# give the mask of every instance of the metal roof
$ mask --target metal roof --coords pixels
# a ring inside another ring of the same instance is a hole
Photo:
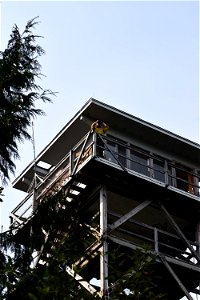
[[[47,163],[54,166],[61,160],[90,129],[90,123],[98,119],[101,119],[110,125],[110,129],[114,128],[115,131],[119,130],[147,143],[154,145],[156,147],[165,149],[165,151],[183,157],[184,160],[188,160],[196,166],[200,168],[200,146],[199,144],[189,140],[160,127],[152,124],[114,107],[99,101],[91,97],[85,104],[54,138],[39,154],[36,158],[36,163],[40,161]],[[25,191],[27,191],[28,186],[33,179],[34,171],[34,161],[32,161],[18,177],[13,181],[13,187]],[[84,118],[88,122],[83,122]]]

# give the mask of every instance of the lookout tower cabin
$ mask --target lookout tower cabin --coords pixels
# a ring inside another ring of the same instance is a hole
[[[156,256],[155,273],[162,278],[156,290],[161,293],[166,293],[167,299],[174,300],[183,298],[192,299],[191,292],[199,293],[200,265],[200,145],[106,104],[91,98],[66,125],[44,149],[13,182],[13,187],[27,193],[25,199],[10,213],[11,227],[22,244],[27,242],[30,220],[34,220],[35,212],[48,194],[55,195],[63,190],[67,202],[77,202],[82,213],[87,211],[91,213],[91,219],[86,220],[93,231],[93,240],[87,249],[80,254],[80,259],[73,264],[66,267],[66,272],[73,276],[91,293],[98,292],[101,298],[108,299],[108,293],[112,294],[112,287],[114,283],[109,282],[109,275],[110,269],[108,253],[116,249],[125,255],[124,265],[119,267],[125,270],[130,268],[129,255],[134,252],[137,248],[142,249],[147,246],[148,250]],[[35,267],[39,266],[41,260],[45,261],[45,256],[51,255],[49,236],[47,234],[45,244],[39,249]],[[91,124],[99,119],[110,126],[104,135],[91,130]],[[100,287],[95,286],[92,282],[93,277],[100,280]],[[78,275],[73,272],[73,265],[80,266],[80,271]],[[93,254],[88,259],[88,253]]]

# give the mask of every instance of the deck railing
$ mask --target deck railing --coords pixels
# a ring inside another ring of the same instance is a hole
[[[175,161],[171,161],[154,153],[145,150],[134,146],[135,145],[126,144],[116,139],[104,136],[102,138],[105,144],[103,157],[113,163],[120,165],[125,168],[154,179],[165,184],[167,186],[171,186],[199,197],[200,195],[200,171],[185,166]]]
[[[181,165],[174,161],[173,162],[160,156],[129,144],[115,138],[107,136],[100,136],[100,140],[95,133],[91,133],[86,134],[64,158],[47,174],[10,214],[11,224],[18,225],[32,215],[34,207],[46,196],[50,194],[55,193],[64,186],[79,169],[93,157],[100,156],[101,159],[108,161],[114,166],[117,165],[125,169],[130,170],[154,179],[165,184],[199,197],[200,184],[200,175],[197,171]]]
[[[152,226],[133,219],[129,219],[128,223],[134,225],[134,230],[129,230],[126,228],[121,227],[117,228],[115,232],[111,232],[110,236],[123,239],[127,241],[131,244],[132,243],[137,246],[142,247],[143,245],[147,245],[153,250],[157,253],[162,253],[168,256],[175,257],[184,261],[188,263],[196,265],[197,260],[195,258],[199,252],[199,243],[197,242],[188,240],[188,242],[191,246],[194,252],[193,254],[188,248],[186,243],[181,239],[179,235],[169,232],[169,228],[161,229],[155,226]],[[108,220],[110,216],[117,219],[123,216],[117,213],[112,211],[108,211]]]
[[[17,227],[29,218],[32,214],[34,210],[43,198],[56,193],[70,180],[72,175],[80,169],[88,160],[92,158],[94,151],[94,135],[88,134],[76,145],[54,168],[51,168],[51,171],[47,175],[38,182],[34,189],[32,189],[29,193],[20,203],[10,214],[10,222],[12,227]]]

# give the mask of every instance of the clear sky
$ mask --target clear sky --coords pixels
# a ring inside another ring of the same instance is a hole
[[[38,42],[45,49],[46,53],[40,60],[42,67],[42,73],[46,75],[40,82],[41,86],[58,92],[52,104],[38,104],[46,113],[46,117],[39,117],[35,122],[36,155],[38,154],[85,103],[88,99],[92,97],[194,141],[199,142],[199,5],[198,1],[76,1],[3,1],[1,5],[1,50],[5,50],[13,25],[16,23],[22,31],[28,20],[38,16],[40,23],[34,32],[45,37]],[[5,231],[9,224],[8,214],[22,199],[24,195],[8,186],[5,190],[5,200],[2,206],[2,222]],[[18,148],[22,160],[16,162],[16,177],[33,158],[32,146],[30,142],[26,142]],[[12,182],[15,177],[11,177]]]
[[[79,2],[75,1],[20,1],[6,1],[1,4],[1,50],[5,50],[13,25],[17,24],[22,31],[28,20],[38,16],[40,23],[36,28],[34,32],[44,37],[38,41],[46,51],[45,56],[41,57],[42,71],[46,76],[39,82],[43,87],[58,92],[53,104],[38,104],[46,113],[46,117],[39,117],[35,122],[36,155],[40,152],[45,146],[85,103],[91,97],[95,98],[194,141],[199,142],[199,36],[198,27],[199,10],[197,1],[120,1],[83,1]],[[30,142],[26,142],[19,147],[21,160],[17,162],[16,176],[18,175],[33,158],[32,146]],[[3,224],[7,225],[8,213],[20,199],[17,199],[17,191],[13,189],[2,206],[3,212]]]

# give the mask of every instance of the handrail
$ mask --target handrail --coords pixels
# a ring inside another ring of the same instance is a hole
[[[181,239],[178,235],[156,227],[148,224],[143,223],[137,220],[131,218],[127,222],[135,225],[134,228],[140,228],[144,229],[137,232],[139,233],[128,230],[124,228],[117,228],[116,233],[118,232],[123,233],[130,236],[130,237],[135,238],[142,243],[148,243],[148,245],[152,245],[152,248],[156,250],[156,252],[161,252],[166,254],[170,256],[176,254],[177,257],[185,261],[189,261],[187,260],[195,257],[192,252],[188,252],[187,246]],[[198,242],[189,240],[188,241],[192,247],[196,247],[195,253],[198,253],[199,249]],[[120,214],[112,211],[108,211],[108,215],[118,218],[122,217]],[[188,255],[185,258],[184,255]]]
[[[145,167],[149,173],[148,177],[152,177],[152,174],[156,172],[163,175],[162,180],[155,179],[155,180],[162,181],[166,184],[177,188],[180,190],[185,190],[178,187],[174,185],[173,180],[177,182],[177,180],[188,186],[192,187],[194,195],[199,196],[199,189],[200,175],[195,173],[187,167],[178,164],[178,162],[172,162],[169,160],[153,153],[148,152],[144,150],[119,141],[118,140],[108,136],[102,135],[101,137],[104,143],[108,143],[109,141],[117,145],[124,147],[126,154],[128,149],[130,154],[131,149],[136,154],[142,154],[142,156],[146,158],[146,164],[133,158],[129,155],[124,154],[114,151],[115,156],[117,157],[115,163],[121,165],[118,160],[122,157],[126,163],[129,162],[129,166],[125,166],[123,166],[127,169],[135,170],[130,167],[130,163],[134,163],[140,166]],[[98,143],[94,137],[94,133],[91,133],[91,139],[86,140],[88,136],[88,132],[72,149],[69,153],[67,153],[57,165],[43,178],[43,182],[38,183],[35,189],[37,195],[36,199],[41,199],[45,196],[46,192],[58,183],[64,176],[70,177],[74,167],[77,161],[77,155],[82,154],[79,148],[86,142],[85,147],[85,151],[91,147],[91,152],[88,153],[89,156],[93,156],[97,148],[103,146],[98,146]],[[194,178],[193,182],[190,182],[178,176],[172,172],[172,169],[182,171]],[[31,199],[32,194],[32,190],[11,213],[17,215],[17,213],[26,202]],[[161,163],[161,171],[153,162],[153,165],[147,163],[148,159]],[[83,160],[78,160],[81,166],[88,157],[83,156]],[[104,147],[104,150],[109,151],[109,147]],[[109,160],[104,156],[103,159]],[[79,171],[79,167],[75,171]],[[142,173],[137,170],[138,173]],[[29,209],[32,207],[30,205]]]
[[[22,205],[27,202],[27,201],[33,194],[33,192],[29,193],[17,206],[18,207],[15,207],[14,211],[13,209],[11,213],[15,213],[19,208],[21,208]]]
[[[57,188],[59,189],[60,188],[57,186],[62,186],[64,177],[65,176],[65,180],[69,179],[71,175],[72,169],[73,171],[72,164],[77,160],[74,156],[77,150],[86,139],[88,135],[85,135],[76,145],[69,153],[67,153],[59,163],[44,177],[42,182],[39,182],[35,188],[36,194],[36,200],[38,204],[44,196],[46,196],[48,192],[51,192]],[[25,214],[29,210],[32,209],[32,205],[33,189],[17,206],[10,214],[11,218],[13,219],[16,214],[16,221]],[[21,212],[20,215],[18,213],[23,206],[29,202],[30,200],[31,202],[32,203],[28,205],[30,206],[24,210],[26,211]],[[94,143],[93,138],[89,143],[89,145],[88,146],[86,142],[86,150]],[[30,216],[33,211],[31,210],[30,214]],[[83,164],[83,161],[79,162]],[[91,154],[92,156],[92,151]]]
[[[142,149],[137,149],[137,147],[131,146],[119,141],[116,139],[106,136],[102,136],[103,141],[104,139],[105,144],[110,141],[115,145],[119,146],[124,147],[125,150],[134,151],[135,154],[141,154],[146,161],[149,159],[153,159],[153,165],[141,162],[133,158],[129,155],[120,153],[114,150],[115,155],[119,158],[114,159],[114,163],[121,165],[117,161],[123,158],[127,164],[128,161],[136,164],[139,166],[145,167],[147,170],[151,170],[153,172],[147,177],[156,177],[151,175],[156,172],[162,174],[163,174],[163,182],[168,185],[178,188],[179,190],[183,190],[187,192],[195,195],[200,197],[200,188],[199,184],[200,180],[200,174],[195,173],[191,168],[187,167],[176,161],[170,161],[170,160],[155,154]],[[172,172],[172,168],[175,172],[181,171],[187,175],[191,176],[194,182],[189,182],[189,180],[182,178],[178,174],[174,175]],[[155,163],[156,162],[162,163],[163,170],[159,170]],[[180,183],[188,185],[188,191],[180,187]],[[172,182],[173,178],[176,182],[175,186],[173,182],[170,183],[169,181],[170,177]],[[126,167],[129,169],[134,170],[134,168]],[[103,148],[106,150],[106,147]],[[136,171],[139,173],[141,172]],[[190,186],[190,191],[189,189]]]

